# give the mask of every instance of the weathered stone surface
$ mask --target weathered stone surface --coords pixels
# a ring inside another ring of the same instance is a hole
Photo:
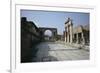
[[[48,42],[44,42],[46,43],[41,43],[37,46],[38,50],[35,60],[38,62],[40,62],[44,61],[42,62],[47,61],[60,61],[75,60],[89,60],[89,51],[83,50],[85,49],[79,49],[74,47],[68,46],[70,45],[65,45],[60,43]]]

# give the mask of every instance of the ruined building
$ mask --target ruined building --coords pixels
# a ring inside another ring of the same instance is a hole
[[[27,21],[27,18],[25,17],[21,17],[21,62],[31,62],[32,61],[32,57],[35,56],[38,49],[34,47],[36,46],[36,45],[45,40],[44,38],[46,37],[44,34],[45,31],[47,30],[51,30],[53,35],[52,35],[51,39],[54,41],[57,35],[57,29],[55,28],[51,28],[37,27],[33,21]]]
[[[33,47],[39,42],[40,42],[42,38],[41,37],[41,33],[38,28],[35,24],[35,23],[31,21],[27,21],[26,17],[22,17],[21,20],[21,62],[27,62],[31,61],[32,57],[30,57],[34,55],[32,54],[33,52],[35,57],[36,48],[35,50],[35,48],[31,48]]]
[[[82,25],[75,27],[73,27],[73,24],[71,19],[69,17],[65,23],[65,27],[64,36],[64,41],[68,43],[75,43],[80,44],[89,45],[90,41],[89,43],[90,39],[89,41],[90,38],[88,37],[90,37],[89,32],[90,32],[89,27],[89,25]]]

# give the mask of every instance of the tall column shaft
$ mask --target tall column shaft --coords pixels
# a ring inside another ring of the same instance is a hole
[[[64,35],[65,33],[65,42],[67,42],[67,34],[65,30]]]
[[[82,34],[82,42],[83,46],[85,44],[85,40],[83,32]]]
[[[71,24],[70,26],[70,43],[72,43],[73,39],[73,29]]]
[[[78,32],[76,35],[77,43],[79,43],[78,34]]]

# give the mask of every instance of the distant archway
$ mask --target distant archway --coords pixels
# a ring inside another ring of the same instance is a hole
[[[53,33],[52,35],[52,31],[48,30],[45,30],[44,34],[45,38],[44,36],[45,40],[51,40]]]
[[[50,37],[53,35],[51,30],[45,30],[44,35]]]
[[[44,39],[52,41],[55,41],[56,40],[57,32],[57,28],[51,28],[41,27],[39,29],[42,33],[42,37],[43,35]]]

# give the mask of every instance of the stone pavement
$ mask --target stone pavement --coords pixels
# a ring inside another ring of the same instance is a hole
[[[71,46],[60,43],[50,42],[45,42],[41,43],[35,47],[39,50],[38,51],[35,58],[33,58],[34,61],[39,62],[55,61],[60,61],[75,60],[88,60],[89,58],[89,51],[83,50],[85,49],[80,49],[73,47],[71,47]]]

